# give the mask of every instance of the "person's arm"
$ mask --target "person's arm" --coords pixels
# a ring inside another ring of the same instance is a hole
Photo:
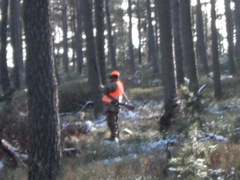
[[[112,83],[108,85],[107,85],[102,88],[102,92],[105,94],[108,94],[112,92],[116,91],[117,87],[117,84],[116,83]]]

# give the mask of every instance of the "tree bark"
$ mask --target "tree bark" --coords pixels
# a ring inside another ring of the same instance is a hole
[[[140,0],[137,0],[137,5],[136,9],[137,8],[136,12],[138,23],[137,28],[138,26],[138,38],[139,42],[138,47],[138,60],[139,64],[142,64],[142,52],[141,54],[142,50],[142,40],[141,25],[141,14],[140,10],[141,12],[140,5]]]
[[[235,8],[234,15],[235,19],[234,20],[236,28],[236,39],[235,52],[236,50],[235,57],[236,61],[239,66],[240,62],[240,23],[239,19],[240,15],[240,0],[235,0]]]
[[[104,47],[104,11],[103,13],[104,8],[104,4],[103,0],[95,0],[95,17],[96,35],[96,47],[97,57],[101,79],[101,83],[104,84],[106,83],[106,75],[105,77],[106,71],[106,65]]]
[[[190,0],[180,0],[180,5],[181,21],[180,19],[181,25],[181,30],[182,46],[184,62],[186,67],[187,75],[190,81],[189,84],[189,88],[192,92],[196,93],[198,89],[198,82],[196,66],[195,62],[195,58],[193,42],[192,30],[191,27],[192,27],[191,22]]]
[[[224,0],[225,4],[225,8],[226,24],[227,33],[228,49],[228,59],[230,71],[232,75],[235,75],[236,73],[236,69],[235,65],[234,56],[233,49],[234,51],[233,34],[233,22],[232,11],[230,7],[230,5],[231,1],[229,0]]]
[[[62,8],[62,22],[63,38],[63,51],[64,49],[63,56],[63,64],[64,70],[67,74],[69,70],[68,50],[68,39],[67,35],[68,31],[67,14],[67,2],[65,0],[61,0]]]
[[[197,28],[197,43],[196,47],[198,56],[200,59],[203,69],[204,73],[207,74],[209,73],[209,71],[207,59],[206,48],[204,38],[203,21],[201,6],[200,0],[197,0],[197,20],[196,24]]]
[[[179,14],[180,16],[179,7],[179,1],[177,0],[171,0],[171,6],[172,24],[173,33],[174,43],[174,55],[176,67],[176,75],[177,87],[179,87],[184,84],[184,75],[183,62],[182,47],[181,40],[180,25],[180,21]]]
[[[14,86],[16,89],[20,89],[22,83],[24,82],[25,78],[25,74],[23,62],[23,58],[22,39],[22,29],[20,17],[21,17],[20,10],[20,2],[17,0],[11,0],[10,3],[10,12],[11,22],[10,26],[11,32],[11,42],[13,49],[13,59],[14,63],[13,76]]]
[[[151,61],[153,69],[153,77],[155,77],[159,76],[160,72],[159,71],[158,61],[156,52],[155,41],[154,33],[153,29],[151,13],[151,9],[150,0],[147,0],[146,3],[147,7],[147,11],[148,27],[148,44],[149,58]]]
[[[82,28],[83,21],[82,6],[79,0],[76,0],[76,8],[75,8],[77,12],[76,13],[76,21],[77,19],[76,28],[76,33],[75,31],[76,39],[76,45],[77,61],[77,69],[79,74],[82,74],[83,70],[83,39],[82,40],[83,26]]]
[[[109,0],[105,0],[105,7],[107,27],[107,31],[108,47],[108,56],[110,59],[112,69],[117,69],[116,60],[116,55],[114,43],[114,39],[112,33],[112,26],[110,12],[110,2]]]
[[[84,29],[86,36],[86,50],[88,66],[88,80],[93,97],[94,109],[94,115],[97,119],[102,111],[102,107],[101,94],[99,88],[100,83],[99,74],[99,68],[97,64],[96,54],[95,49],[95,42],[93,32],[92,14],[90,0],[81,0],[81,3],[83,7]]]
[[[171,119],[175,105],[176,90],[175,81],[174,68],[172,50],[172,43],[171,22],[170,1],[162,0],[158,0],[159,13],[160,35],[160,47],[162,63],[163,80],[164,92],[164,110],[165,110],[164,114],[161,118],[160,123],[160,130],[162,130],[165,128],[169,128],[170,126]]]
[[[26,39],[27,58],[26,59],[26,73],[28,93],[29,123],[29,179],[32,180],[53,180],[58,179],[60,166],[60,159],[61,155],[60,150],[60,123],[58,113],[58,98],[53,55],[51,40],[51,32],[49,12],[49,1],[47,0],[38,1],[32,0],[24,0],[23,9],[24,7],[24,24]]]
[[[132,7],[132,1],[130,0],[128,0],[128,15],[129,21],[128,36],[128,40],[129,56],[130,70],[131,74],[134,74],[136,70],[135,66],[134,55],[133,49],[132,34],[132,10],[131,5]]]
[[[9,91],[10,87],[10,79],[8,74],[7,57],[7,30],[8,12],[8,0],[2,0],[1,5],[1,13],[2,19],[1,17],[0,36],[0,74],[2,89],[3,93],[5,94]]]
[[[216,21],[216,15],[215,4],[215,0],[211,0],[211,16],[212,20],[211,23],[212,43],[211,47],[212,51],[212,59],[213,63],[212,64],[213,72],[214,90],[214,96],[216,99],[220,99],[222,95],[222,91],[220,77],[219,57],[218,52],[218,40],[217,36]]]

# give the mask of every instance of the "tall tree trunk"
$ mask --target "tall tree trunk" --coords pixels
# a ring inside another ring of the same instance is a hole
[[[176,96],[176,88],[175,83],[174,68],[172,50],[172,43],[171,22],[170,1],[162,0],[158,0],[159,13],[160,35],[160,47],[162,63],[163,80],[164,90],[164,110],[165,110],[164,114],[161,118],[160,123],[160,130],[164,130],[162,129],[167,128],[170,126],[171,117],[172,117],[175,104],[174,100]]]
[[[83,50],[82,52],[83,46],[83,41],[82,37],[83,29],[82,25],[83,21],[82,6],[79,0],[76,0],[76,16],[77,21],[76,26],[76,33],[75,31],[76,38],[75,38],[77,58],[77,69],[79,74],[82,74],[83,70]]]
[[[93,97],[94,109],[94,115],[97,119],[102,111],[102,107],[101,94],[99,88],[100,83],[99,74],[99,69],[97,63],[96,57],[95,46],[93,31],[92,14],[90,0],[81,0],[81,3],[83,7],[84,30],[86,35],[86,45],[88,68],[88,80]]]
[[[211,20],[212,43],[211,47],[212,51],[212,61],[213,61],[212,65],[213,71],[214,89],[214,96],[216,99],[220,99],[222,95],[221,85],[220,76],[219,58],[218,51],[218,40],[217,36],[216,21],[216,15],[215,4],[215,0],[211,0],[211,14],[212,22]]]
[[[63,38],[63,51],[64,49],[63,56],[63,63],[64,71],[67,72],[69,71],[69,67],[68,52],[68,39],[67,35],[68,31],[67,14],[67,2],[65,0],[61,0],[62,8],[62,22]]]
[[[1,16],[0,33],[0,71],[0,76],[1,80],[2,90],[4,94],[7,93],[10,88],[10,81],[8,73],[7,58],[6,59],[7,51],[7,30],[8,12],[8,0],[2,0],[1,5]]]
[[[16,89],[20,89],[21,83],[23,83],[24,79],[25,79],[23,62],[22,43],[22,29],[20,18],[20,2],[17,0],[11,0],[10,2],[11,26],[10,24],[11,34],[11,42],[13,49],[14,70],[14,76],[13,80],[14,82],[14,86]]]
[[[107,32],[108,46],[108,56],[110,59],[112,69],[117,69],[116,60],[116,56],[114,42],[112,30],[111,16],[110,9],[110,2],[109,0],[105,0],[105,7],[107,28]]]
[[[180,19],[179,5],[179,1],[177,0],[171,0],[171,8],[172,22],[174,42],[174,55],[176,67],[176,74],[177,86],[180,87],[183,83],[184,85],[184,76],[183,63],[182,46],[181,42],[180,25]]]
[[[229,0],[224,0],[225,4],[225,8],[226,24],[227,33],[228,49],[228,59],[230,71],[232,75],[235,75],[236,71],[236,69],[235,65],[233,49],[234,49],[233,36],[233,21],[232,12],[230,6],[231,1]]]
[[[196,22],[197,28],[197,43],[196,47],[198,56],[200,59],[203,69],[204,73],[207,74],[209,73],[209,71],[207,59],[206,47],[205,45],[204,36],[203,21],[201,5],[200,0],[197,0],[197,24]]]
[[[153,69],[153,77],[155,77],[159,76],[160,72],[159,73],[158,61],[156,51],[155,44],[155,40],[153,28],[152,21],[151,13],[151,9],[150,0],[145,1],[147,2],[147,11],[148,27],[148,47],[149,55],[150,55],[149,57],[152,63]]]
[[[29,180],[53,180],[58,179],[60,164],[60,123],[58,113],[58,105],[57,84],[56,80],[52,47],[51,40],[51,32],[49,12],[49,1],[47,0],[40,1],[30,0],[24,0],[24,23],[26,38],[27,59],[26,60],[26,72],[28,92],[29,123],[29,175]]]
[[[132,1],[130,0],[128,0],[128,14],[129,18],[128,39],[129,56],[130,69],[132,75],[133,74],[134,74],[136,70],[135,66],[134,55],[133,49],[132,34],[132,10],[131,5],[132,7]]]
[[[69,29],[73,34],[71,38],[70,38],[71,40],[70,45],[72,49],[72,55],[70,61],[70,65],[72,66],[71,68],[73,72],[75,70],[76,62],[76,34],[75,35],[76,31],[76,19],[75,8],[76,4],[73,2],[68,4],[70,5],[69,9],[70,13],[69,18],[72,20],[69,23],[69,28],[71,29]]]
[[[139,42],[138,47],[138,60],[139,64],[142,64],[142,52],[141,54],[142,48],[142,40],[141,25],[141,20],[140,5],[140,0],[137,0],[137,5],[136,9],[137,8],[136,12],[138,23],[137,27],[138,29],[138,38]]]
[[[105,84],[106,82],[106,75],[105,77],[106,71],[105,53],[104,50],[104,10],[104,4],[103,0],[95,0],[95,18],[96,34],[96,47],[97,57],[99,68],[101,79],[100,79],[102,84]]]
[[[235,16],[234,20],[236,28],[236,43],[235,47],[236,55],[235,54],[236,61],[239,67],[240,65],[240,23],[239,19],[240,15],[240,0],[235,0],[235,5],[234,18]]]
[[[198,89],[198,82],[196,66],[195,62],[195,58],[193,42],[191,19],[190,0],[180,0],[180,11],[181,21],[180,19],[181,25],[181,33],[183,54],[184,62],[186,66],[187,70],[187,76],[189,79],[190,80],[189,87],[192,92],[196,93]]]

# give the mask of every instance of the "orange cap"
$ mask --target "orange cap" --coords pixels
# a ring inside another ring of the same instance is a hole
[[[113,71],[112,71],[110,75],[113,76],[118,76],[119,77],[120,76],[120,72],[115,70]]]

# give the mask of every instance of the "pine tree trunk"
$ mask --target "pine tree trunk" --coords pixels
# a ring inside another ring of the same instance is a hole
[[[179,5],[179,1],[177,0],[171,0],[171,5],[172,25],[173,29],[174,45],[174,49],[176,69],[176,74],[177,86],[180,87],[183,83],[184,85],[184,76],[183,63],[182,46],[181,41],[180,24],[180,19]]]
[[[104,50],[104,11],[103,13],[104,8],[104,4],[103,0],[95,0],[95,17],[96,35],[96,47],[97,57],[99,68],[101,79],[101,83],[104,84],[106,83],[106,75],[105,77],[106,71],[105,53]]]
[[[171,127],[170,126],[171,118],[173,114],[173,111],[175,107],[175,103],[174,100],[176,96],[176,90],[175,81],[174,68],[172,50],[172,39],[171,26],[171,22],[170,1],[162,0],[158,0],[159,13],[160,35],[160,47],[162,63],[163,80],[164,92],[164,109],[165,111],[163,116],[161,117],[160,122],[160,130]]]
[[[196,66],[195,62],[195,58],[193,42],[192,30],[191,27],[192,27],[191,22],[190,0],[180,0],[180,4],[181,22],[181,30],[182,46],[184,62],[184,64],[186,67],[186,74],[190,81],[189,84],[189,88],[192,92],[196,93],[198,89],[198,82]]]
[[[2,0],[1,3],[1,13],[0,36],[0,74],[2,89],[4,94],[8,92],[10,88],[10,81],[8,73],[7,58],[7,30],[8,12],[8,0]]]
[[[132,10],[131,5],[132,7],[132,1],[130,0],[128,0],[128,14],[129,18],[128,39],[129,56],[130,70],[131,74],[134,74],[136,70],[135,66],[134,55],[133,49],[132,34]]]
[[[236,39],[235,52],[236,50],[235,56],[236,56],[235,58],[238,65],[239,67],[240,63],[240,23],[239,19],[240,15],[240,0],[235,0],[235,5],[234,18],[235,16],[234,20],[236,28]]]
[[[22,33],[20,17],[20,2],[17,0],[11,0],[10,3],[11,25],[10,23],[11,35],[11,43],[13,48],[13,52],[14,70],[14,77],[13,75],[14,86],[16,89],[20,89],[21,85],[23,82],[25,78],[25,76],[23,64],[23,60],[22,43]]]
[[[28,93],[29,125],[29,165],[28,167],[30,180],[54,180],[58,179],[60,166],[60,123],[58,113],[58,105],[57,84],[56,80],[52,47],[51,32],[49,12],[49,1],[45,0],[41,1],[29,0],[24,0],[24,24],[26,39],[26,48],[27,52],[26,67],[26,72]]]
[[[100,81],[99,70],[97,63],[95,48],[95,42],[93,32],[92,14],[90,0],[81,0],[81,3],[83,7],[83,8],[84,30],[86,35],[86,54],[87,58],[88,74],[88,80],[93,97],[94,109],[94,114],[95,118],[98,118],[102,111],[102,107],[101,94],[99,90]]]
[[[105,10],[106,14],[107,30],[108,47],[108,56],[110,60],[111,64],[111,68],[113,69],[117,69],[116,60],[116,55],[115,50],[114,41],[112,33],[112,26],[110,12],[110,2],[109,0],[105,0]]]
[[[203,24],[203,20],[201,6],[200,0],[197,0],[197,23],[196,21],[197,29],[197,45],[196,47],[198,56],[200,59],[203,69],[204,73],[207,74],[209,73],[208,63],[207,60],[207,56],[205,43],[204,38]]]
[[[76,16],[77,21],[76,26],[76,33],[75,31],[76,36],[76,40],[75,44],[76,42],[77,64],[77,69],[79,74],[82,74],[83,70],[83,50],[82,52],[83,46],[83,40],[82,38],[83,28],[82,26],[83,22],[82,7],[80,1],[77,0],[76,5],[76,9],[75,7],[76,13],[77,18]]]
[[[142,64],[142,56],[141,49],[142,51],[142,46],[141,39],[142,41],[141,28],[141,18],[140,13],[141,15],[140,10],[140,0],[137,0],[137,8],[136,12],[138,23],[137,27],[138,29],[138,38],[139,42],[138,47],[138,60],[139,64]]]
[[[67,73],[69,71],[69,67],[68,52],[68,38],[67,36],[68,32],[67,15],[67,4],[66,0],[61,0],[62,10],[62,22],[63,38],[63,51],[64,49],[63,56],[63,67],[65,72]]]
[[[220,76],[219,58],[218,51],[218,40],[217,36],[216,21],[216,15],[215,4],[215,0],[211,0],[211,16],[212,20],[211,23],[212,41],[212,48],[211,46],[212,52],[212,58],[213,62],[212,65],[213,71],[214,89],[214,96],[216,99],[220,99],[222,95],[221,85]]]
[[[150,0],[145,1],[147,2],[147,11],[148,27],[148,44],[149,58],[151,61],[153,69],[153,77],[155,77],[159,76],[160,72],[159,71],[158,61],[156,53],[155,42],[154,32],[153,29],[151,13],[151,9]]]
[[[226,24],[227,33],[228,49],[228,59],[230,71],[232,75],[235,75],[236,71],[235,63],[234,59],[234,55],[233,50],[234,50],[233,35],[233,22],[232,11],[230,7],[230,5],[231,1],[229,0],[224,0],[225,4],[225,8]]]

